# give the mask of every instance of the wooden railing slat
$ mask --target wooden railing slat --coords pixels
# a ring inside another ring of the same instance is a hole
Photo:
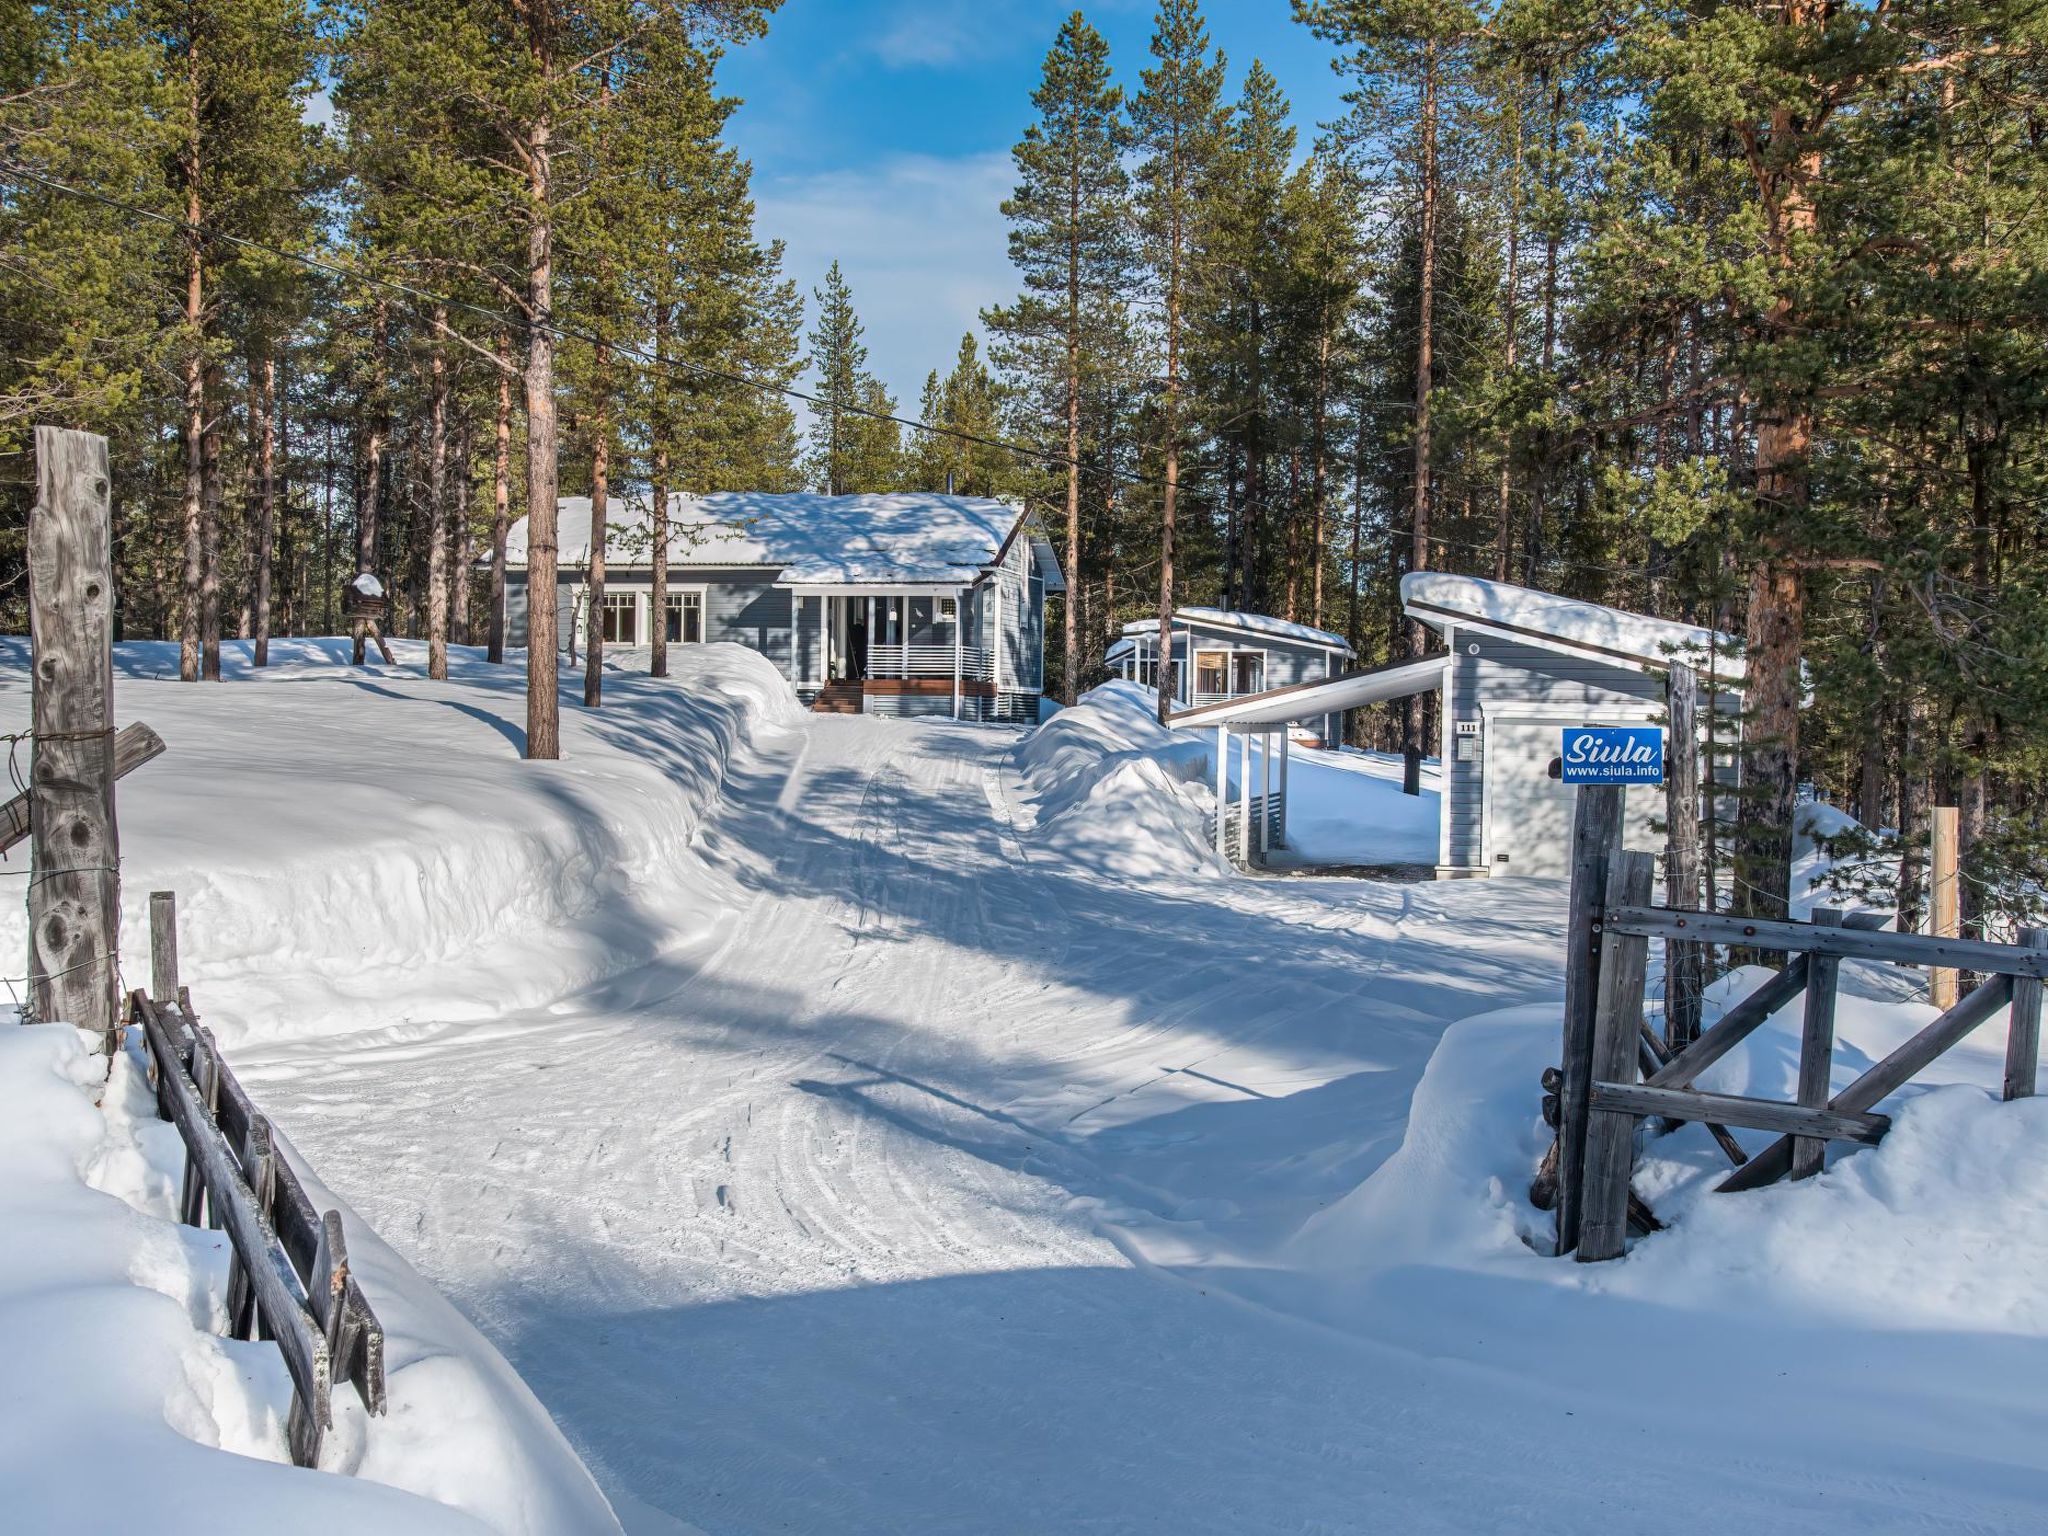
[[[1704,1120],[1756,1130],[1873,1143],[1889,1130],[1889,1116],[1815,1109],[1775,1101],[1631,1084],[1597,1082],[1591,1094],[1592,1107],[1640,1116],[1657,1115],[1693,1121]]]
[[[246,1269],[260,1315],[277,1343],[306,1412],[323,1427],[331,1421],[331,1364],[326,1340],[315,1331],[298,1278],[200,1096],[198,1086],[176,1061],[175,1053],[152,1004],[137,993],[136,1008],[168,1084],[171,1107],[191,1161],[201,1168],[209,1206],[228,1233]],[[209,1043],[202,1031],[197,1052],[209,1055]]]
[[[1853,1113],[1868,1110],[1902,1086],[2009,1003],[2014,982],[2000,975],[1986,982],[1857,1079],[1829,1102],[1828,1109]],[[1782,1178],[1791,1168],[1791,1139],[1783,1137],[1735,1171],[1716,1188],[1720,1192],[1738,1192],[1761,1187]]]
[[[1918,966],[1940,966],[1992,974],[2048,977],[2048,950],[2035,950],[1988,941],[1871,931],[1848,925],[1828,929],[1803,923],[1674,910],[1635,904],[1607,913],[1608,931],[1659,939],[1703,941]]]

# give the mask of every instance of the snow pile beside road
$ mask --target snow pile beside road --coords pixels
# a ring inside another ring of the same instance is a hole
[[[1814,1455],[1889,1477],[1955,1457],[1972,1467],[2004,1469],[1985,1490],[2023,1500],[2039,1475],[2040,1371],[2048,1361],[2048,1304],[2038,1283],[2048,1252],[2048,1101],[1997,1102],[2003,1016],[1881,1107],[1895,1125],[1875,1149],[1833,1144],[1823,1177],[1736,1196],[1713,1191],[1728,1166],[1701,1126],[1645,1140],[1633,1184],[1667,1225],[1616,1263],[1584,1266],[1550,1258],[1551,1218],[1527,1204],[1528,1181],[1549,1140],[1537,1114],[1539,1072],[1557,1059],[1557,1009],[1535,1005],[1477,1016],[1446,1031],[1416,1091],[1402,1145],[1367,1181],[1309,1221],[1291,1242],[1289,1300],[1337,1325],[1491,1369],[1538,1373],[1558,1390],[1627,1391],[1676,1346],[1687,1361],[1687,1433],[1739,1440],[1763,1402],[1834,1403]],[[1853,964],[1844,967],[1835,1086],[1840,1088],[1933,1017],[1892,973]],[[1796,1075],[1801,1006],[1796,1001],[1701,1081],[1704,1088],[1788,1101]],[[1764,978],[1752,970],[1717,983],[1709,1007],[1727,1007]],[[1775,1138],[1737,1130],[1752,1155]]]
[[[153,888],[177,890],[186,978],[226,1047],[303,1034],[494,1018],[509,1010],[543,1004],[702,936],[649,913],[724,909],[700,898],[707,871],[686,853],[751,742],[799,718],[787,682],[757,653],[726,644],[672,651],[673,680],[607,672],[607,707],[585,710],[564,678],[561,762],[523,761],[524,665],[489,666],[476,651],[452,648],[449,681],[426,681],[422,644],[395,640],[399,666],[347,667],[347,640],[274,641],[272,668],[252,670],[246,641],[223,645],[223,684],[175,683],[176,646],[146,642],[117,646],[116,719],[151,723],[169,750],[120,785],[125,973],[146,976],[147,898]],[[19,729],[30,707],[24,643],[0,641],[0,719]],[[0,912],[0,952],[25,953],[23,914]],[[25,846],[0,871],[25,870]]]
[[[1169,731],[1156,717],[1156,694],[1131,682],[1115,681],[1093,690],[1037,728],[1019,747],[1016,759],[1037,810],[1037,842],[1066,860],[1097,873],[1128,880],[1217,873],[1218,866],[1206,838],[1214,797],[1203,787],[1212,763],[1206,740]]]
[[[7,1359],[10,1389],[0,1393],[0,1484],[6,1491],[7,1527],[21,1532],[287,1530],[371,1530],[383,1536],[534,1536],[554,1532],[617,1532],[617,1522],[581,1463],[504,1361],[405,1264],[351,1221],[351,1256],[390,1333],[391,1416],[370,1421],[344,1387],[323,1464],[355,1477],[292,1468],[284,1441],[290,1386],[275,1345],[219,1338],[227,1249],[224,1234],[179,1226],[170,1217],[183,1151],[174,1128],[157,1120],[138,1056],[118,1059],[110,1082],[76,1030],[51,1023],[0,1032],[0,1355]]]

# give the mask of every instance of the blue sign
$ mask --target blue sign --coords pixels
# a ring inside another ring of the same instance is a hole
[[[1659,726],[1633,726],[1629,727],[1564,727],[1560,760],[1561,782],[1576,785],[1662,784],[1664,777],[1664,733]]]

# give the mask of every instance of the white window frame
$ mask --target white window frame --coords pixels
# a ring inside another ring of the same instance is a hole
[[[696,642],[680,639],[669,640],[668,644],[703,644],[706,631],[708,602],[708,586],[702,583],[669,585],[666,596],[668,602],[679,606],[681,598],[693,594],[698,600],[699,638]],[[680,636],[681,626],[679,621],[678,632]]]
[[[603,597],[603,610],[599,617],[600,633],[609,626],[608,621],[613,613],[630,614],[635,638],[627,639],[615,639],[606,635],[603,643],[610,645],[637,646],[640,642],[637,637],[641,627],[642,609],[641,594],[634,589],[606,590]]]

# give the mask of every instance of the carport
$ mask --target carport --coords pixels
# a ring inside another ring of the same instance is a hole
[[[1171,714],[1167,722],[1174,727],[1216,730],[1213,844],[1218,854],[1251,865],[1262,863],[1271,849],[1287,847],[1286,807],[1290,725],[1441,688],[1453,658],[1446,652],[1206,704]],[[1228,792],[1231,738],[1237,738],[1240,761],[1235,803]]]

